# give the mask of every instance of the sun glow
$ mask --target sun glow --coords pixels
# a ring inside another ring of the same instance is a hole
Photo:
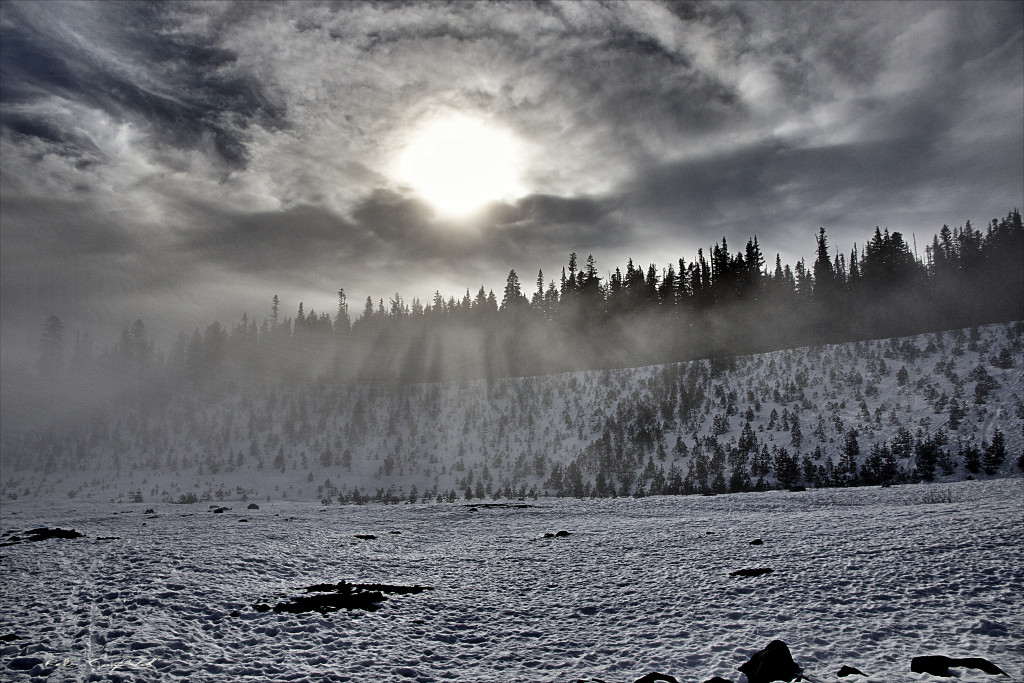
[[[453,217],[466,217],[492,201],[516,199],[526,193],[520,181],[521,146],[511,133],[466,116],[460,115],[429,122],[414,132],[398,156],[394,172],[397,181],[410,187],[440,214]]]

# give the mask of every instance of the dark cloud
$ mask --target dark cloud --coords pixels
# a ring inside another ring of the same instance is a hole
[[[284,275],[297,270],[319,270],[337,265],[343,257],[359,256],[367,251],[369,236],[353,224],[319,207],[298,206],[287,210],[244,213],[210,212],[203,220],[208,226],[193,227],[184,233],[177,248],[181,256],[212,262],[235,272]]]
[[[155,3],[101,3],[88,8],[96,14],[82,18],[84,7],[59,3],[13,3],[5,4],[0,75],[3,105],[21,112],[5,114],[3,126],[21,135],[34,135],[50,142],[75,141],[74,121],[48,121],[41,127],[27,124],[35,106],[52,97],[90,105],[108,114],[113,120],[143,126],[168,145],[210,150],[222,161],[232,167],[244,166],[247,158],[245,129],[250,125],[273,127],[283,125],[284,113],[281,106],[273,103],[254,76],[233,69],[236,57],[232,51],[207,44],[208,36],[189,35],[176,15],[178,6]],[[68,32],[78,40],[67,39]]]
[[[14,267],[18,261],[31,261],[44,256],[68,257],[113,254],[122,255],[139,249],[141,245],[136,237],[126,232],[110,212],[101,212],[85,197],[65,197],[51,198],[3,196],[5,218],[3,226],[4,249],[1,253],[6,267]]]
[[[505,203],[494,205],[490,218],[496,226],[527,225],[538,226],[592,225],[601,222],[605,215],[615,207],[610,201],[586,197],[569,198],[542,194],[525,196],[513,204]]]

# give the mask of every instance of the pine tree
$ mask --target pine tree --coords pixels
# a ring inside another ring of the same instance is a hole
[[[52,314],[44,322],[39,351],[38,369],[45,374],[55,374],[62,368],[64,360],[64,324],[58,316]]]
[[[504,311],[508,311],[516,308],[526,301],[525,297],[521,292],[521,285],[516,271],[513,268],[508,275],[500,308]]]
[[[280,304],[279,297],[275,294],[272,300],[270,323],[271,330],[276,331],[279,324],[279,306]]]
[[[846,477],[846,485],[851,486],[855,486],[859,485],[859,477],[857,459],[860,452],[857,430],[851,428],[845,435],[842,453],[842,461],[840,467],[840,473]]]
[[[813,265],[814,287],[814,294],[818,299],[826,300],[834,294],[836,289],[836,273],[828,252],[827,238],[824,228],[820,227],[817,238],[817,252],[816,259]]]
[[[334,330],[340,337],[344,337],[350,331],[351,323],[348,308],[347,299],[344,288],[338,289],[338,308],[334,323]]]
[[[1003,432],[997,428],[993,435],[992,443],[984,446],[984,453],[982,457],[982,465],[986,473],[990,475],[996,474],[1006,457],[1006,453],[1005,438]]]

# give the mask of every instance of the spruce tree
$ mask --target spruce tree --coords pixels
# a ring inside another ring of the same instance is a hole
[[[1006,457],[1005,437],[1002,431],[997,428],[993,435],[992,444],[985,445],[982,460],[982,465],[986,473],[990,475],[996,474]]]

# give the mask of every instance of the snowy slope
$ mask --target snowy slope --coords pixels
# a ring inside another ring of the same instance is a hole
[[[232,394],[176,396],[158,409],[130,411],[77,428],[55,428],[24,435],[4,434],[2,498],[34,497],[157,502],[184,500],[295,500],[408,499],[414,491],[418,498],[513,497],[528,495],[635,495],[687,491],[707,492],[798,485],[819,486],[851,483],[849,463],[858,471],[882,445],[892,452],[888,482],[1016,475],[1024,441],[1024,322],[912,337],[796,349],[730,359],[461,384],[393,385],[321,383]],[[982,455],[1000,432],[1007,457],[988,471],[964,463],[972,447]],[[932,444],[932,468],[923,467],[920,453]],[[857,446],[847,458],[851,429]]]
[[[332,506],[278,500],[248,511],[243,504],[216,515],[205,505],[156,504],[155,514],[144,514],[145,504],[112,504],[96,501],[3,501],[2,538],[39,526],[73,528],[87,536],[0,547],[0,680],[222,681],[633,681],[649,671],[662,671],[684,682],[701,682],[716,675],[739,683],[738,666],[774,638],[783,639],[811,681],[858,680],[892,683],[941,680],[909,671],[912,656],[935,654],[984,657],[1010,674],[1009,679],[956,668],[959,681],[1024,680],[1022,605],[1024,574],[1021,478],[932,485],[759,492],[745,495],[629,498],[595,500],[547,499],[527,508],[470,508],[464,505]],[[294,596],[303,585],[344,580],[433,587],[418,595],[394,595],[376,612],[259,613],[253,605]],[[755,579],[730,576],[737,568],[773,568]],[[836,679],[842,665],[858,667],[868,678]],[[566,537],[544,536],[565,529]]]

